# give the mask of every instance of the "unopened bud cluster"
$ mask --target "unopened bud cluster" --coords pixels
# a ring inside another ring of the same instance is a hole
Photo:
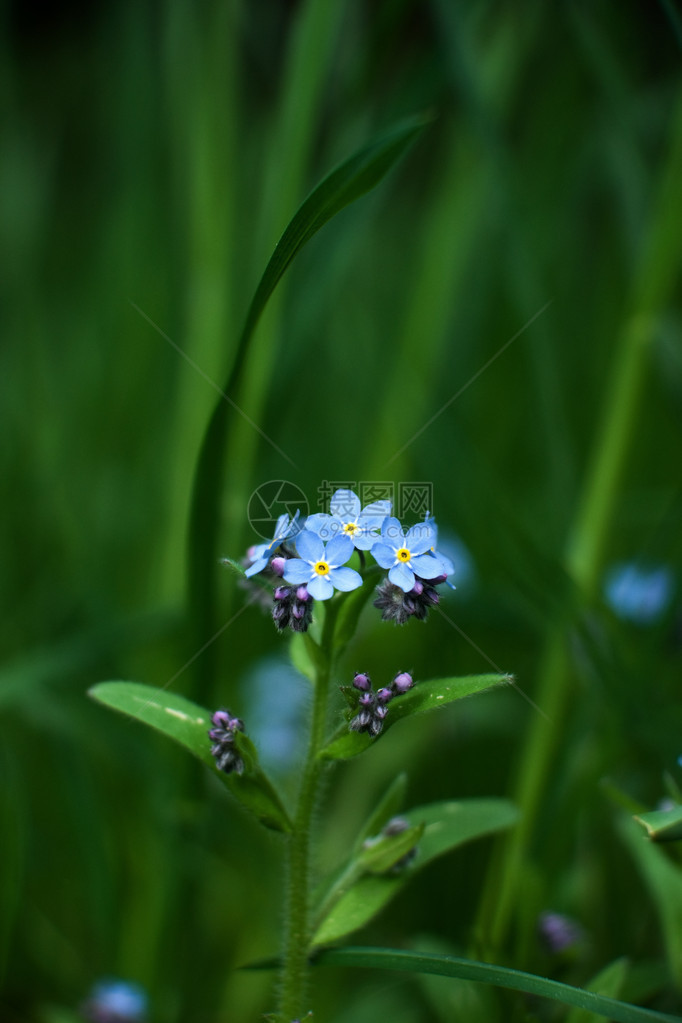
[[[377,587],[377,596],[373,603],[382,613],[382,620],[391,621],[399,625],[405,624],[411,616],[422,621],[428,617],[429,609],[439,603],[441,597],[434,586],[446,579],[445,575],[430,581],[416,578],[412,589],[406,593],[399,587],[393,584],[387,579]]]
[[[388,705],[391,700],[407,692],[414,684],[412,677],[409,673],[401,672],[396,675],[389,687],[384,687],[375,692],[372,688],[371,678],[366,673],[356,673],[353,680],[353,686],[359,693],[357,704],[357,713],[350,722],[349,727],[352,731],[367,732],[374,737],[378,736],[382,730],[384,721],[388,712]]]
[[[306,585],[292,586],[280,585],[275,588],[273,601],[272,618],[278,630],[282,631],[288,627],[295,632],[306,632],[312,620],[313,600],[309,593]]]
[[[212,741],[211,753],[215,760],[217,768],[225,773],[235,772],[241,774],[244,768],[244,763],[234,746],[235,733],[244,730],[243,721],[231,715],[230,710],[220,709],[213,714],[211,721],[214,727],[208,732],[208,736]]]

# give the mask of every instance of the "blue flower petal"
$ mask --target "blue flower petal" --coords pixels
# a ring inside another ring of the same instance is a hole
[[[435,550],[433,555],[442,563],[444,574],[449,575],[454,573],[455,570],[453,561],[446,555],[439,551]]]
[[[245,577],[250,578],[264,569],[268,562],[268,556],[261,556],[248,567],[245,572]]]
[[[331,524],[334,520],[332,516],[326,513],[317,513],[308,517],[305,524],[305,529],[318,535],[325,541],[329,540],[335,534],[337,530],[332,531]]]
[[[410,567],[405,563],[400,562],[392,567],[388,574],[389,581],[400,588],[405,592],[409,592],[414,586],[415,580],[414,573]]]
[[[315,573],[314,576],[308,584],[308,591],[312,597],[318,600],[325,600],[330,598],[334,592],[334,588],[328,576],[321,576]]]
[[[363,529],[361,533],[356,533],[353,539],[354,544],[357,549],[365,551],[371,551],[375,544],[380,541],[379,535],[375,532],[371,532]]]
[[[362,576],[356,571],[347,567],[335,568],[330,570],[329,577],[334,587],[341,591],[347,592],[355,589],[362,584]]]
[[[385,517],[390,516],[391,510],[391,501],[383,499],[372,502],[365,507],[362,512],[362,520],[364,523],[366,516],[377,517],[379,526]]]
[[[349,560],[353,552],[353,542],[348,535],[343,534],[335,537],[327,543],[324,558],[332,567],[337,567],[344,564]]]
[[[394,549],[382,542],[378,542],[373,545],[371,549],[371,553],[374,558],[381,567],[387,569],[392,567],[396,561]]]
[[[299,585],[307,582],[313,574],[310,564],[306,561],[294,558],[286,560],[283,576],[285,581],[294,585]]]
[[[320,537],[306,529],[300,532],[296,539],[296,549],[301,558],[311,563],[320,560],[324,555],[324,544]]]
[[[381,531],[382,538],[393,545],[394,549],[397,549],[403,545],[404,535],[401,525],[398,519],[394,517],[387,517],[382,524]]]
[[[424,554],[413,556],[410,561],[410,566],[418,576],[427,580],[436,578],[441,575],[446,574],[445,567],[440,559],[430,554]]]
[[[289,515],[285,512],[278,518],[274,533],[274,537],[275,539],[287,537],[291,524]]]
[[[346,489],[338,489],[331,498],[330,508],[331,514],[337,516],[344,522],[354,522],[360,512],[361,506],[360,500],[352,490]]]
[[[410,528],[405,535],[405,545],[410,550],[413,555],[417,555],[422,554],[429,550],[435,543],[434,530],[428,522],[418,523]]]

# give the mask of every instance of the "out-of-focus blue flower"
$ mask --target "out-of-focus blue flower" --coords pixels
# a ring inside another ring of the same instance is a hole
[[[293,538],[301,528],[298,522],[300,511],[297,511],[291,520],[286,512],[278,518],[273,539],[266,543],[254,546],[249,553],[252,563],[245,571],[245,576],[250,577],[262,571],[266,566],[272,554],[285,540]]]
[[[310,694],[310,686],[285,658],[267,657],[257,661],[250,669],[244,681],[243,695],[249,724],[249,733],[258,748],[260,759],[265,769],[276,774],[294,772],[305,756],[305,746],[301,737],[301,724],[307,713]]]
[[[389,570],[388,575],[389,581],[407,593],[415,586],[415,576],[428,580],[434,579],[448,574],[448,564],[432,552],[436,539],[436,531],[431,520],[416,524],[404,532],[397,518],[391,517],[384,520],[381,532],[381,539],[375,543],[371,550],[372,555],[381,567]]]
[[[378,500],[371,503],[362,510],[360,498],[350,489],[338,489],[333,495],[330,502],[331,514],[319,513],[309,516],[305,523],[305,528],[313,532],[326,542],[338,535],[347,535],[358,550],[369,551],[378,538],[378,532],[384,521],[391,511],[391,502],[387,500]]]
[[[639,625],[647,625],[656,621],[666,610],[672,597],[674,588],[674,578],[671,570],[666,566],[642,568],[634,562],[615,564],[607,572],[604,584],[604,597],[606,602],[618,617],[624,620],[633,622]]]
[[[298,534],[296,541],[296,549],[300,557],[289,559],[286,564],[284,572],[285,581],[294,585],[306,584],[309,594],[317,600],[325,600],[331,598],[335,589],[349,592],[362,584],[362,578],[359,573],[349,567],[342,567],[352,556],[354,548],[351,538],[346,535],[336,536],[325,545],[322,539],[316,534],[305,529]]]
[[[143,988],[136,984],[112,978],[99,981],[93,987],[81,1010],[84,1019],[91,1023],[143,1023],[146,1017],[147,1007],[147,997]]]

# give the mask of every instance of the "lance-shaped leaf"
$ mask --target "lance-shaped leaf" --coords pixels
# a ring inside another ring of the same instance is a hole
[[[393,970],[453,977],[496,986],[558,1001],[564,1004],[588,1010],[596,1015],[618,1023],[682,1023],[682,1017],[659,1012],[622,1002],[610,997],[539,976],[512,969],[444,954],[414,952],[395,949],[362,947],[321,950],[314,958],[316,965]]]
[[[287,813],[276,791],[259,765],[256,749],[247,735],[235,732],[235,746],[244,763],[244,774],[226,774],[218,770],[210,751],[211,743],[207,734],[211,726],[211,712],[178,694],[143,684],[121,681],[98,683],[89,690],[89,695],[101,703],[148,725],[182,745],[206,765],[226,786],[237,800],[267,826],[277,831],[290,831],[291,825]]]
[[[332,171],[317,185],[292,218],[276,246],[252,299],[238,343],[231,369],[204,435],[193,488],[190,539],[191,604],[205,628],[210,628],[215,616],[216,582],[212,567],[215,563],[218,537],[219,510],[223,486],[228,418],[231,408],[235,407],[233,396],[241,385],[253,333],[274,290],[288,267],[302,248],[326,223],[347,206],[373,189],[406,152],[430,120],[429,116],[420,115],[405,120],[360,149]],[[291,463],[289,456],[270,441],[283,457]]]
[[[408,693],[393,699],[389,705],[382,734],[400,720],[414,714],[440,709],[455,701],[489,689],[498,685],[513,682],[512,676],[495,674],[446,678],[417,683]],[[321,757],[332,759],[345,759],[360,754],[376,741],[366,733],[350,732],[347,724],[341,727],[333,739],[320,753]]]
[[[654,841],[660,842],[682,840],[682,806],[677,806],[669,810],[661,811],[653,811],[636,815],[635,820],[646,828],[648,837]]]
[[[318,915],[318,925],[313,940],[313,946],[329,944],[364,926],[386,906],[401,890],[412,876],[437,857],[467,842],[511,826],[517,819],[517,811],[509,801],[498,799],[481,799],[455,802],[440,802],[416,808],[401,814],[411,829],[423,826],[423,833],[418,841],[416,857],[399,873],[378,876],[374,874],[359,877],[354,865],[359,858],[355,854],[341,876],[349,884],[347,888],[340,887],[338,877],[333,884],[333,899],[327,895],[322,901],[323,912]]]

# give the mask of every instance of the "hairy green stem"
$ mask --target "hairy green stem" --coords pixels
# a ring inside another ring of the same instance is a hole
[[[320,647],[321,655],[316,674],[314,699],[307,756],[303,771],[288,852],[288,886],[285,927],[286,935],[280,986],[280,1019],[287,1022],[305,1016],[308,979],[308,952],[311,935],[310,912],[311,874],[310,866],[311,832],[323,768],[317,754],[324,744],[328,707],[329,684],[334,655],[334,631],[338,609],[337,602],[328,602],[325,606],[325,618]]]

